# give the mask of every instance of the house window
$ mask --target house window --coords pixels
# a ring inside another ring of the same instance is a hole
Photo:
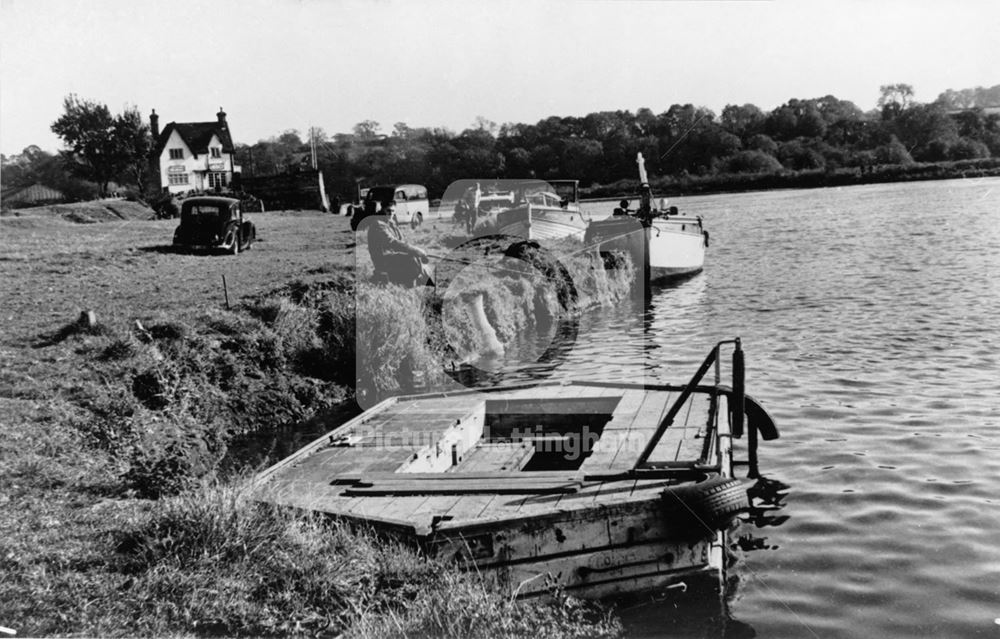
[[[214,158],[221,158],[221,149],[218,147],[212,147],[211,150],[211,157]]]
[[[185,185],[189,183],[189,175],[186,173],[174,173],[168,175],[168,180],[170,185]]]
[[[214,188],[218,187],[221,188],[227,186],[226,173],[220,172],[216,172],[212,173],[208,173],[208,178],[209,188]]]
[[[184,153],[183,148],[171,148],[169,151],[169,156],[171,160],[180,160],[184,159]]]

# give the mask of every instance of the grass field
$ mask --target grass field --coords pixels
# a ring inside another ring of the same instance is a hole
[[[240,256],[178,254],[169,249],[176,220],[123,220],[76,224],[61,214],[0,217],[0,576],[0,624],[25,635],[150,636],[251,635],[406,636],[610,636],[619,629],[601,610],[558,597],[548,604],[521,604],[491,591],[474,578],[356,532],[329,528],[305,516],[270,511],[246,498],[244,480],[255,468],[246,465],[219,469],[232,433],[287,429],[304,420],[331,419],[358,411],[353,402],[354,279],[356,250],[365,273],[365,246],[357,247],[346,218],[312,212],[278,212],[253,215],[260,242]],[[370,312],[411,313],[421,299],[413,293],[372,290]],[[431,251],[444,252],[457,241],[449,221],[424,225],[411,235]],[[76,323],[82,310],[96,313],[96,327]],[[226,308],[221,276],[226,275],[231,309]],[[400,348],[425,348],[425,344],[403,343]]]

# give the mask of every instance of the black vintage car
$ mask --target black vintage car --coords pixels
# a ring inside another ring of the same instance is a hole
[[[175,247],[196,250],[214,250],[236,254],[251,247],[256,235],[254,223],[244,219],[240,201],[232,198],[212,196],[186,198],[182,203],[180,217],[181,221],[174,234],[173,243]]]

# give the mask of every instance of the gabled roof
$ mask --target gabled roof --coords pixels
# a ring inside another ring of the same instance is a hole
[[[223,152],[234,153],[234,148],[228,126],[217,121],[213,122],[181,123],[172,122],[166,125],[157,142],[157,156],[161,153],[168,141],[172,132],[176,130],[192,152],[196,154],[208,154],[208,145],[213,135],[217,136],[221,143]]]

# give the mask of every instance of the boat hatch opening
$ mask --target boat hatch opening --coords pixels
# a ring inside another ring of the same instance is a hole
[[[577,470],[592,452],[606,425],[611,419],[621,397],[599,397],[551,400],[486,401],[482,442],[490,444],[529,444],[533,450],[520,467],[521,472]]]

